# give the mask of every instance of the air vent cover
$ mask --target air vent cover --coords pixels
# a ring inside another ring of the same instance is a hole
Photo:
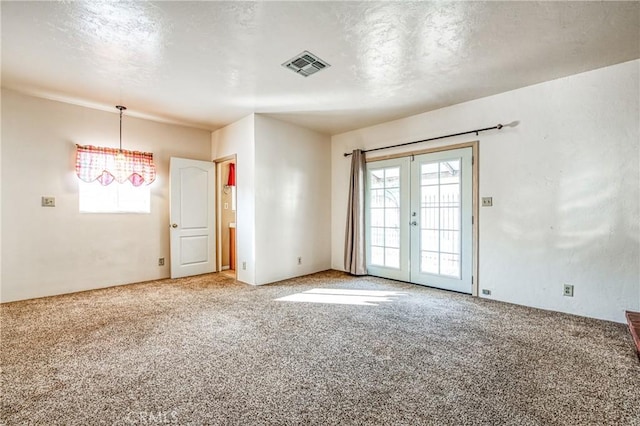
[[[281,65],[285,67],[305,77],[306,77],[330,66],[331,65],[307,51],[304,51]]]

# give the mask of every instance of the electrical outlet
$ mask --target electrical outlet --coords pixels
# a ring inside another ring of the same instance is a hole
[[[242,262],[242,269],[245,270],[246,270],[246,262]]]
[[[301,265],[302,263],[302,257],[298,257],[297,259],[298,265]]]
[[[41,205],[44,207],[55,207],[55,197],[48,197],[44,196],[42,197],[41,198]]]
[[[159,258],[158,259],[158,266],[164,266],[165,264],[165,258],[163,257]]]
[[[491,290],[487,289],[482,289],[482,294],[485,295],[489,295],[491,294]]]
[[[485,207],[491,207],[492,205],[492,197],[482,197],[482,206]]]
[[[564,284],[564,296],[573,297],[574,295],[574,285]]]

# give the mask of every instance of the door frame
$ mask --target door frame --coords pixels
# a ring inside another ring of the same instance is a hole
[[[220,164],[228,161],[233,160],[236,166],[236,178],[237,176],[237,154],[234,154],[218,158],[213,161],[216,167],[216,175],[217,181],[215,194],[216,212],[216,221],[215,225],[216,233],[216,263],[217,271],[222,271],[222,196],[223,182],[221,174],[222,172],[222,168]],[[238,219],[238,214],[236,209],[236,232],[235,236],[236,242],[235,246],[237,251]],[[238,196],[237,191],[237,183],[236,186],[236,201]]]
[[[467,142],[440,146],[419,150],[366,158],[366,162],[373,162],[412,156],[453,150],[461,148],[472,148],[472,240],[472,296],[476,297],[479,296],[479,140]]]

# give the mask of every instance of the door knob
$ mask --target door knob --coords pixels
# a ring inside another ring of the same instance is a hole
[[[417,226],[417,221],[412,221],[410,224],[413,226]]]
[[[171,225],[172,228],[176,228],[179,226],[175,223]]]

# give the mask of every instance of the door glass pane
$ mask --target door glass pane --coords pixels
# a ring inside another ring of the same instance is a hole
[[[385,198],[384,193],[384,189],[375,189],[370,191],[370,206],[373,208],[380,208],[384,207],[384,200]]]
[[[460,231],[440,231],[440,251],[450,253],[460,253]]]
[[[383,188],[384,186],[384,169],[380,169],[378,170],[372,170],[370,173],[370,188],[374,189],[377,188]]]
[[[458,207],[460,200],[460,188],[459,184],[447,184],[439,186],[440,192],[440,199],[441,207]]]
[[[460,180],[461,159],[454,159],[421,165],[421,206],[420,216],[421,222],[421,235],[420,240],[421,260],[420,264],[421,272],[426,273],[457,277],[461,275],[460,262],[461,246],[460,241],[461,237]]]
[[[372,265],[384,266],[384,248],[380,247],[373,247],[372,245],[371,250],[371,257],[370,261]]]
[[[385,228],[384,246],[388,247],[395,248],[400,248],[400,232],[399,228]]]
[[[434,274],[438,274],[439,268],[439,257],[437,252],[421,251],[421,271]]]
[[[388,207],[399,208],[400,204],[400,189],[398,188],[394,188],[390,189],[385,189],[385,197],[384,199],[385,207],[390,208]]]
[[[440,253],[440,274],[459,278],[460,274],[460,257],[458,254],[454,254]]]
[[[371,226],[379,227],[383,227],[384,225],[384,209],[371,209]]]
[[[435,251],[439,251],[439,244],[438,231],[426,230],[421,231],[422,235],[421,242],[421,250]]]
[[[431,207],[439,207],[439,190],[438,186],[422,186],[421,191],[421,199],[422,207],[428,208]]]
[[[384,246],[384,228],[380,227],[371,227],[371,245],[376,246]]]
[[[460,179],[460,159],[444,161],[440,163],[440,184],[459,183]]]
[[[400,213],[398,208],[386,208],[385,210],[384,208],[385,216],[385,224],[384,226],[388,228],[399,228]]]
[[[438,163],[431,163],[429,164],[423,164],[421,170],[421,185],[438,185]]]
[[[371,258],[369,260],[371,265],[388,267],[389,268],[400,269],[400,166],[396,166],[369,171],[369,203]]]
[[[386,248],[385,251],[385,267],[399,268],[400,264],[399,249],[391,248]]]
[[[385,177],[384,188],[399,188],[400,184],[399,182],[400,174],[400,167],[395,167],[393,168],[384,169],[385,173]]]
[[[460,230],[460,212],[459,208],[440,208],[440,229],[445,230]]]

